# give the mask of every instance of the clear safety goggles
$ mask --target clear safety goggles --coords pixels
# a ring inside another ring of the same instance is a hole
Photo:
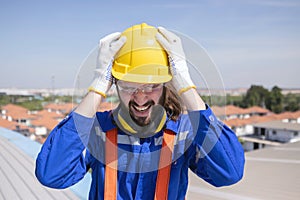
[[[147,93],[147,94],[160,90],[164,85],[164,83],[154,84],[145,84],[131,83],[119,80],[116,83],[116,85],[119,91],[125,93],[129,94],[130,95],[135,94],[139,91],[141,91],[143,93]]]

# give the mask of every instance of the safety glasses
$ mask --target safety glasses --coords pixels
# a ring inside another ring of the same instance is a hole
[[[147,93],[147,94],[160,90],[164,85],[163,83],[157,84],[140,84],[130,83],[118,80],[116,84],[119,91],[125,93],[129,94],[130,95],[135,94],[139,91],[141,91],[143,93]]]

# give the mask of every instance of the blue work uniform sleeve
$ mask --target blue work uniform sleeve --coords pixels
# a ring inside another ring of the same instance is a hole
[[[85,157],[83,152],[85,148],[84,140],[88,140],[91,124],[93,123],[94,119],[90,118],[86,118],[75,113],[72,113],[68,116],[53,129],[47,139],[43,145],[39,154],[36,160],[36,167],[35,172],[36,176],[41,183],[46,186],[59,189],[68,187],[76,183],[83,178],[87,170],[88,161]],[[75,121],[80,121],[80,123],[75,123]]]
[[[244,151],[234,132],[224,124],[216,118],[211,109],[207,105],[207,109],[199,112],[190,112],[189,115],[190,119],[200,119],[198,120],[191,120],[192,126],[196,134],[192,144],[188,150],[190,161],[189,166],[192,171],[200,177],[211,184],[218,187],[230,185],[236,183],[242,178],[244,170]]]

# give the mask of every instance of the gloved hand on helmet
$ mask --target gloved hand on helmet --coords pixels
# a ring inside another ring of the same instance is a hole
[[[170,69],[173,77],[172,79],[172,83],[175,89],[177,90],[178,94],[181,94],[186,91],[192,88],[196,88],[196,87],[191,78],[189,73],[184,51],[181,43],[181,39],[178,36],[162,27],[158,27],[158,32],[156,36],[156,38],[158,41],[163,47],[167,52],[169,57],[169,61],[171,69]]]
[[[121,38],[121,33],[117,32],[108,35],[99,41],[98,50],[97,63],[95,71],[94,79],[93,79],[92,83],[88,89],[89,91],[93,91],[105,97],[107,92],[110,88],[112,83],[112,77],[111,73],[112,63],[116,54],[125,43],[126,41],[126,37],[122,36]]]

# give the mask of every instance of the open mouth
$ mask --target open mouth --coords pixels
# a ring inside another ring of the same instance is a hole
[[[132,105],[133,108],[138,111],[141,112],[145,111],[151,107],[151,105],[144,106],[140,106]]]
[[[152,101],[148,102],[143,105],[139,105],[133,101],[129,103],[129,107],[133,115],[135,115],[137,117],[145,117],[149,116],[151,109],[154,104],[154,102]]]

